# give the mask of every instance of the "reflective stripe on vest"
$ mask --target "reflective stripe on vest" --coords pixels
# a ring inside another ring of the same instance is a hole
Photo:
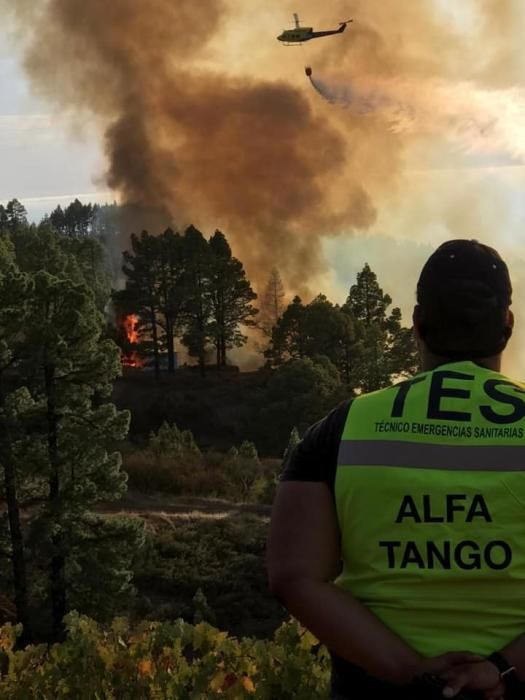
[[[432,655],[463,648],[485,655],[525,632],[525,386],[470,362],[447,364],[394,387],[356,398],[351,405],[341,441],[335,488],[337,510],[342,536],[343,571],[337,582],[363,602],[390,627],[422,654]]]

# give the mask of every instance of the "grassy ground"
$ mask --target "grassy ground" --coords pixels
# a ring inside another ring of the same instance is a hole
[[[128,514],[145,520],[147,537],[145,547],[137,555],[134,580],[137,591],[136,603],[131,613],[132,619],[172,620],[181,617],[190,623],[204,619],[237,636],[269,637],[287,615],[268,590],[265,557],[266,540],[271,507],[263,505],[239,504],[217,499],[172,497],[131,493],[119,503],[102,504],[97,510],[110,516]]]
[[[173,497],[162,494],[143,494],[130,491],[124,498],[117,502],[98,504],[97,512],[106,514],[135,515],[147,518],[154,518],[158,516],[164,516],[168,519],[204,519],[225,517],[226,515],[249,513],[257,515],[268,520],[271,512],[271,506],[255,504],[241,504],[219,499],[191,497]]]

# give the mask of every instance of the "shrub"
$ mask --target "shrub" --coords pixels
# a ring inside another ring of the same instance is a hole
[[[0,697],[4,700],[25,700],[32,698],[51,700],[62,698],[73,700],[152,700],[159,697],[168,700],[206,700],[217,697],[232,700],[251,698],[258,700],[316,700],[327,695],[329,676],[329,658],[326,649],[318,644],[317,640],[294,621],[283,624],[276,632],[272,640],[262,641],[249,638],[234,638],[205,623],[191,625],[179,620],[169,623],[144,623],[132,630],[126,618],[116,618],[109,628],[103,629],[92,620],[73,612],[66,617],[67,639],[63,644],[31,646],[16,652],[12,649],[19,629],[8,625],[0,629],[0,647],[2,651],[4,672],[0,679]]]
[[[269,636],[282,622],[286,613],[268,589],[265,555],[268,524],[267,517],[246,513],[227,515],[223,512],[200,519],[190,514],[184,518],[156,519],[149,523],[145,545],[138,554],[134,574],[134,583],[138,590],[135,618],[166,619],[181,617],[192,623],[197,607],[195,597],[200,589],[215,618],[207,617],[206,622],[216,622],[220,628],[237,635]],[[198,611],[206,618],[201,604]]]
[[[124,452],[123,464],[129,478],[128,483],[130,488],[144,493],[161,492],[176,495],[222,498],[234,501],[253,503],[271,503],[275,494],[276,480],[275,460],[260,461],[254,444],[245,440],[238,449],[232,447],[226,454],[213,451],[203,454],[198,448],[190,431],[180,431],[177,426],[164,423],[156,434],[152,433],[148,444],[145,448]]]

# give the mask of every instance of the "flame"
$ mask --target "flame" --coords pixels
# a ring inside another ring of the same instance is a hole
[[[123,324],[129,344],[136,345],[139,341],[139,337],[138,326],[139,320],[138,316],[134,314],[130,314],[124,319]],[[122,362],[124,366],[131,367],[141,367],[144,365],[141,357],[137,351],[132,351],[123,355]]]
[[[126,331],[128,342],[134,344],[138,343],[139,337],[137,328],[139,319],[137,315],[131,314],[126,317],[124,321],[124,326]]]

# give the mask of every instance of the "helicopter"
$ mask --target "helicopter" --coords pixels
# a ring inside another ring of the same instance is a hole
[[[321,31],[314,31],[312,27],[301,27],[298,14],[294,13],[293,18],[294,16],[295,25],[294,29],[284,30],[282,34],[277,37],[278,40],[289,46],[300,44],[313,39],[336,34],[344,32],[348,23],[353,22],[353,18],[339,23],[339,28],[335,30]]]

